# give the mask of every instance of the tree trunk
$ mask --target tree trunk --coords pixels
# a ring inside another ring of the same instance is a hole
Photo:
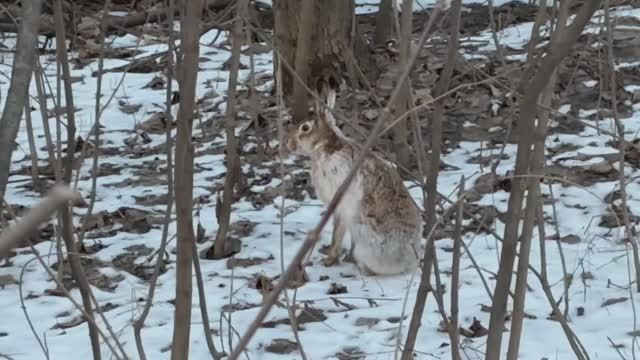
[[[296,44],[295,55],[294,68],[298,76],[310,85],[312,84],[309,80],[309,72],[310,68],[309,61],[313,48],[312,43],[312,38],[313,30],[316,24],[314,14],[315,6],[313,0],[301,0],[300,15],[298,21],[299,25]],[[292,105],[293,109],[292,114],[295,122],[300,121],[307,117],[308,111],[308,93],[305,88],[305,84],[299,81],[294,81],[293,90],[294,88]]]
[[[411,162],[411,150],[408,140],[410,137],[408,122],[405,118],[393,127],[393,148],[396,158],[396,162],[406,168],[410,168]],[[411,49],[412,35],[411,37],[412,26],[413,4],[413,0],[403,0],[402,5],[402,10],[400,36],[400,57],[399,61],[401,66],[405,66],[409,60]],[[403,99],[395,109],[394,116],[399,117],[407,111],[413,106],[411,99],[411,85],[408,80],[403,86]],[[390,12],[392,21],[393,21],[393,13]]]
[[[212,258],[219,259],[233,255],[233,248],[231,243],[227,241],[227,237],[230,226],[231,208],[235,196],[234,192],[234,188],[240,180],[242,175],[240,160],[237,150],[238,139],[235,134],[237,110],[237,95],[238,75],[240,63],[241,47],[243,42],[242,35],[242,30],[247,17],[248,0],[240,0],[237,5],[237,14],[231,38],[232,46],[228,87],[227,94],[227,102],[225,118],[225,134],[227,138],[226,149],[227,171],[224,184],[222,200],[218,196],[216,207],[216,219],[218,223],[218,229],[212,250],[213,250]]]
[[[177,78],[181,95],[177,119],[177,128],[175,158],[175,200],[177,220],[176,288],[175,311],[171,360],[189,359],[189,347],[192,301],[192,248],[195,238],[192,220],[193,178],[193,168],[194,148],[191,142],[192,126],[195,104],[195,95],[198,71],[200,27],[200,15],[203,8],[203,0],[192,0],[181,2],[183,16],[180,23],[182,54],[182,59],[179,59],[178,76]]]
[[[382,46],[389,40],[393,37],[394,33],[394,0],[380,0],[379,8],[378,12],[376,16],[376,26],[374,34],[374,42],[376,46]]]
[[[351,36],[352,24],[354,20],[354,0],[310,0],[313,4],[313,17],[315,24],[311,36],[311,48],[305,52],[307,59],[296,62],[298,35],[303,26],[302,15],[303,1],[295,0],[274,0],[274,14],[275,22],[274,29],[276,46],[281,56],[277,60],[294,67],[294,64],[304,64],[307,68],[301,73],[306,73],[304,80],[313,89],[316,80],[329,72],[339,80],[347,71],[347,61],[349,61],[353,43]],[[290,71],[284,71],[282,75],[284,97],[289,97],[294,94],[294,85],[296,81]],[[284,70],[289,67],[283,64]],[[277,63],[273,65],[277,68]]]
[[[36,57],[37,38],[42,1],[38,0],[23,1],[22,12],[22,21],[20,22],[10,84],[5,105],[0,120],[0,198],[4,197],[10,171],[12,152],[17,135],[24,106],[27,97]]]
[[[78,287],[81,296],[84,309],[86,313],[90,339],[94,360],[100,360],[102,357],[100,349],[99,330],[95,321],[88,321],[95,319],[92,305],[90,284],[80,259],[74,231],[72,211],[72,205],[68,203],[60,208],[58,217],[61,222],[61,235],[68,253],[67,258],[71,268],[71,274]],[[62,180],[67,186],[71,183],[74,167],[76,140],[76,131],[72,83],[65,37],[62,0],[56,0],[55,5],[54,18],[56,30],[56,48],[57,60],[62,72],[62,77],[67,115],[67,151],[64,163],[64,171]],[[58,272],[64,272],[63,264],[59,262]],[[32,66],[36,64],[34,59]]]

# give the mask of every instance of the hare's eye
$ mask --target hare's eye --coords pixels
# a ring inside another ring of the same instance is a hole
[[[306,123],[304,124],[302,124],[300,128],[301,132],[306,133],[310,131],[311,129],[310,125]]]

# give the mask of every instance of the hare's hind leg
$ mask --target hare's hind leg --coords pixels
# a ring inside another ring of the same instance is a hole
[[[343,240],[346,233],[347,227],[344,221],[339,218],[339,216],[334,216],[334,226],[332,239],[330,247],[327,256],[322,261],[325,266],[331,266],[337,263],[340,255]]]
[[[343,260],[346,262],[351,262],[349,263],[357,264],[357,263],[354,256],[355,246],[355,241],[352,239],[349,253],[345,256]]]

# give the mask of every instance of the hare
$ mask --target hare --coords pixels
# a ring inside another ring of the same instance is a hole
[[[370,153],[359,169],[333,215],[334,225],[332,240],[327,256],[323,260],[324,266],[331,266],[337,262],[341,250],[343,238],[348,231],[351,236],[351,249],[349,255],[355,262],[362,272],[368,275],[391,275],[404,273],[415,269],[419,263],[423,225],[420,211],[404,185],[398,172],[391,164]],[[335,119],[329,110],[316,109],[315,114],[296,126],[288,129],[285,139],[287,148],[289,152],[311,158],[311,182],[319,198],[327,205],[331,200],[351,169],[360,151],[352,139],[346,137],[336,125]],[[336,94],[334,90],[325,90],[327,109],[334,109]]]

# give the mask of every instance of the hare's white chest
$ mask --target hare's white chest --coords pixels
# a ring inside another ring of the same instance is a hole
[[[311,181],[318,197],[326,204],[330,202],[340,186],[346,178],[352,166],[352,159],[346,154],[338,152],[330,155],[321,155],[312,162],[311,175]],[[362,197],[362,190],[360,178],[357,173],[350,186],[343,197],[336,211],[340,217],[349,222],[355,221],[359,212],[360,204]]]

